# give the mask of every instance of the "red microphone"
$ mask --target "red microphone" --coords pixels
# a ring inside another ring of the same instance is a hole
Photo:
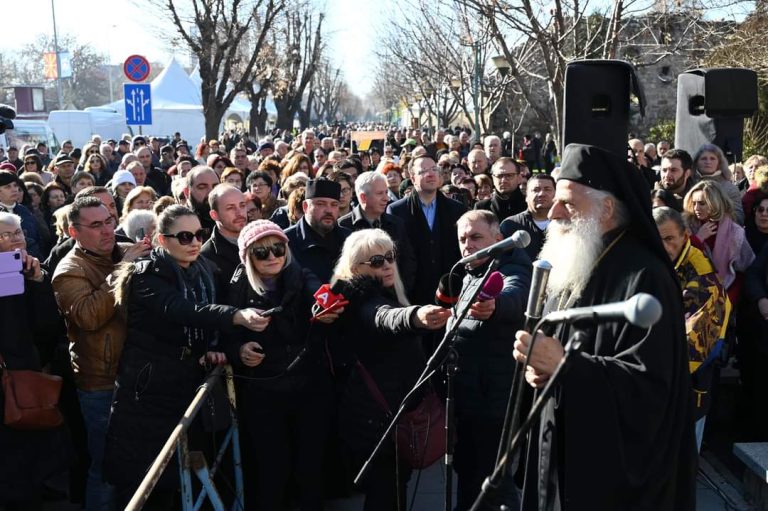
[[[503,276],[499,271],[495,271],[490,274],[483,287],[477,296],[477,301],[482,302],[492,300],[499,296],[503,290],[504,284]]]
[[[343,283],[339,281],[332,286],[328,284],[323,284],[313,295],[316,301],[312,308],[313,319],[328,313],[333,312],[343,307],[349,303],[340,291],[343,289]]]

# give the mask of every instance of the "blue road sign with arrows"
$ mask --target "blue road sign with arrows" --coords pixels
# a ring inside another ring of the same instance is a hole
[[[152,125],[152,115],[151,92],[150,84],[131,84],[125,83],[124,88],[126,119],[126,125]]]

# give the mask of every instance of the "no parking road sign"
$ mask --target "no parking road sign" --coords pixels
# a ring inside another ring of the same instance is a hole
[[[124,73],[128,80],[135,82],[142,82],[150,75],[150,65],[148,61],[144,56],[138,55],[131,55],[124,61]]]
[[[125,107],[126,115],[126,125],[152,125],[152,119],[151,90],[150,84],[124,84]]]

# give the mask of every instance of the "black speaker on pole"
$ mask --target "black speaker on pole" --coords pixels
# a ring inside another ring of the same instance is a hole
[[[630,94],[634,94],[638,99],[640,113],[644,116],[645,98],[633,66],[629,62],[618,60],[576,60],[567,64],[565,76],[565,96],[563,108],[563,148],[570,143],[580,143],[594,145],[615,153],[623,157],[627,157],[630,111]]]
[[[730,162],[742,161],[744,119],[754,114],[758,107],[757,74],[753,70],[740,68],[718,68],[716,69],[697,69],[686,71],[678,76],[675,141],[675,147],[686,150],[692,155],[705,143],[712,143],[721,148]]]

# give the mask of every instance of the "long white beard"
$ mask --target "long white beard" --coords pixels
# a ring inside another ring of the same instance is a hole
[[[574,300],[578,298],[590,279],[594,265],[603,250],[605,245],[600,224],[600,213],[594,213],[584,218],[575,218],[570,221],[554,220],[548,226],[546,240],[538,258],[548,261],[553,265],[549,276],[547,288],[548,296],[553,297],[558,296],[565,292],[570,293],[570,298]]]

